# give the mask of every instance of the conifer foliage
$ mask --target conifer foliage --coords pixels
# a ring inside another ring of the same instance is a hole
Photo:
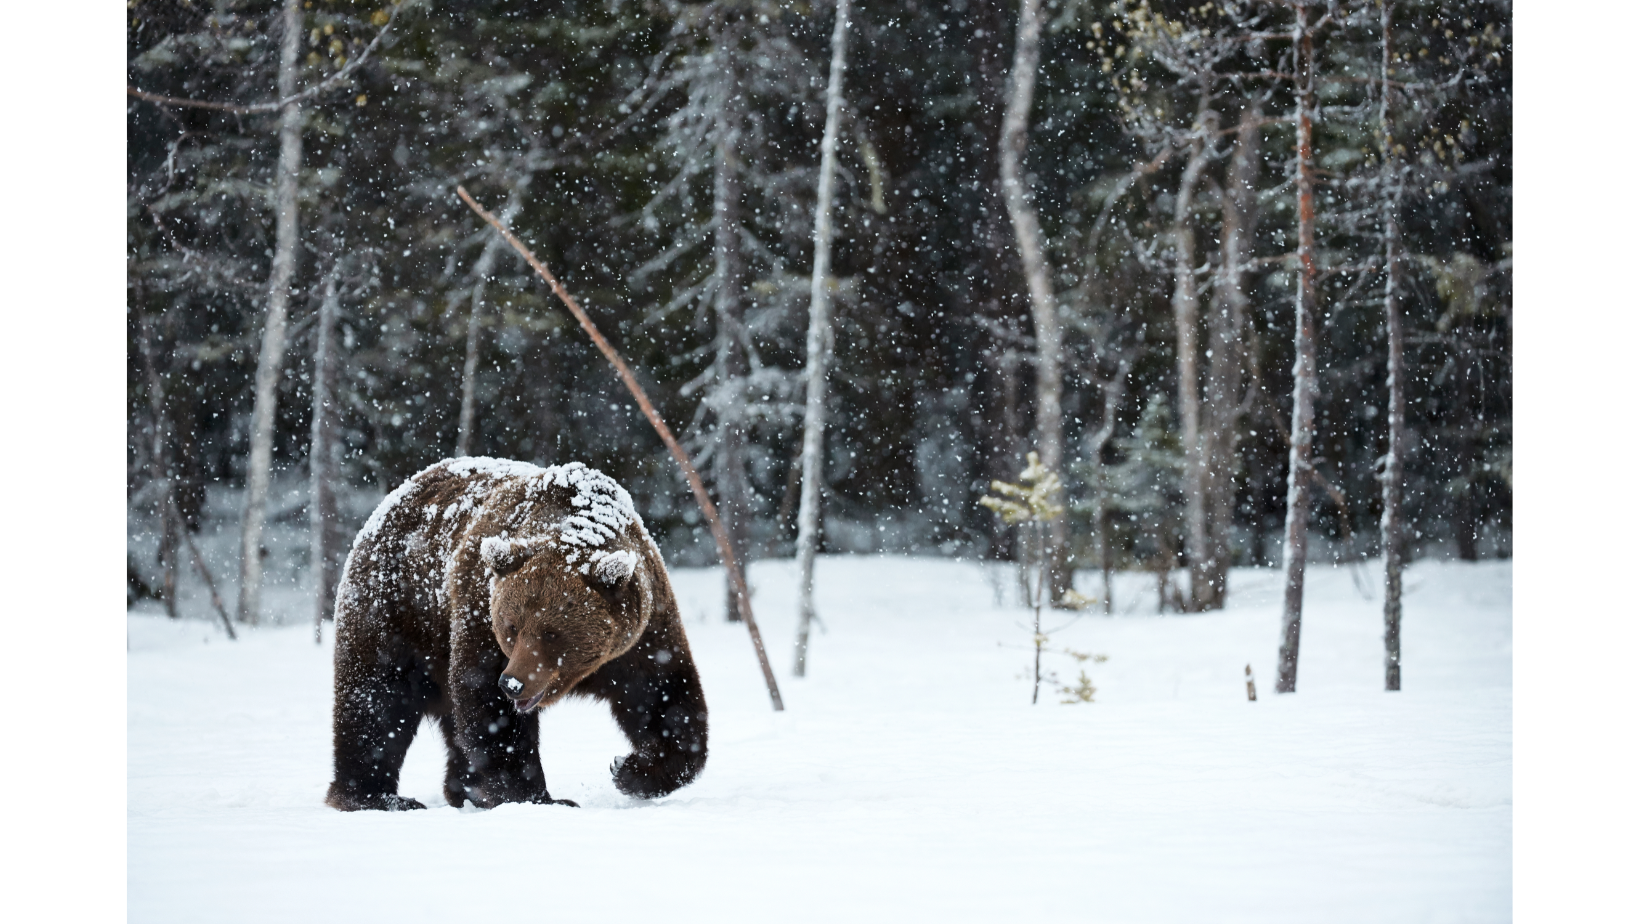
[[[1304,560],[1392,555],[1386,582],[1417,557],[1511,554],[1511,7],[1507,0],[1344,0],[854,4],[849,14],[846,94],[826,106],[838,5],[744,0],[473,0],[461,3],[302,0],[287,30],[285,0],[136,1],[128,5],[128,415],[133,589],[190,579],[182,536],[250,527],[265,458],[268,530],[309,523],[336,531],[302,556],[325,573],[372,499],[452,450],[550,463],[580,458],[628,485],[669,561],[707,564],[717,553],[663,447],[533,276],[454,196],[456,184],[511,214],[509,226],[558,273],[630,364],[709,482],[741,560],[792,555],[800,497],[811,505],[815,552],[900,551],[1029,560],[1031,544],[978,503],[993,481],[1012,479],[1033,446],[1065,481],[1058,524],[1067,566],[1148,569],[1168,610],[1209,611],[1225,602],[1228,568],[1290,559],[1294,665]],[[829,108],[835,108],[831,232],[822,281],[830,314],[818,455],[801,466],[820,172]],[[208,563],[247,620],[260,610],[251,583],[298,580],[306,567],[267,560],[250,534],[236,559]],[[1386,611],[1386,684],[1399,672],[1398,609]],[[280,293],[288,316],[284,338],[267,337]]]

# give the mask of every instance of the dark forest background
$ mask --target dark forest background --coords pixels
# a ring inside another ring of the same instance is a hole
[[[517,190],[513,224],[624,354],[720,494],[725,471],[712,460],[727,427],[745,435],[740,458],[752,558],[792,555],[815,189],[832,18],[830,3],[640,0],[438,2],[404,3],[368,59],[303,105],[297,258],[273,447],[275,478],[307,478],[314,325],[329,279],[337,282],[339,478],[359,495],[376,495],[455,450],[477,267],[491,235],[453,193],[458,182],[498,213]],[[1062,318],[1066,465],[1073,563],[1095,565],[1103,534],[1118,568],[1178,567],[1184,554],[1175,319],[1176,200],[1185,157],[1159,157],[1208,111],[1227,130],[1259,106],[1243,363],[1246,409],[1234,418],[1232,557],[1238,565],[1280,560],[1294,340],[1292,91],[1282,79],[1292,9],[1278,4],[1060,3],[1049,3],[1025,158]],[[1025,283],[1003,200],[997,159],[1018,7],[1010,2],[885,0],[855,9],[838,158],[836,329],[824,471],[825,550],[1012,557],[1010,536],[978,502],[993,479],[1015,479],[1034,444],[1033,328]],[[1408,545],[1412,555],[1509,556],[1511,547],[1511,6],[1506,2],[1451,0],[1394,5],[1400,166],[1409,453],[1404,461]],[[208,487],[243,485],[273,241],[278,112],[238,113],[130,99],[127,106],[128,485],[133,521],[156,515],[155,482],[173,481],[182,522],[197,530]],[[1329,489],[1312,492],[1312,554],[1352,559],[1379,554],[1377,464],[1385,449],[1385,356],[1377,216],[1385,156],[1376,145],[1379,4],[1336,3],[1318,49],[1318,392],[1314,465]],[[551,463],[582,459],[626,484],[664,550],[678,563],[708,563],[715,555],[677,469],[594,347],[519,258],[502,248],[486,275],[478,324],[473,453]],[[130,2],[127,83],[152,95],[242,104],[278,99],[279,2]],[[301,86],[318,85],[364,51],[394,9],[381,3],[304,2]],[[1232,156],[1207,155],[1189,214],[1208,305]],[[1229,41],[1206,98],[1168,60],[1168,41]],[[732,220],[739,270],[725,276],[713,233]],[[1112,439],[1097,447],[1109,381],[1120,375]],[[728,210],[713,182],[722,159],[738,181]],[[723,286],[735,287],[737,312],[723,313]]]

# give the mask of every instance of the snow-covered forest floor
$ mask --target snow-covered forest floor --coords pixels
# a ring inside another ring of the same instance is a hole
[[[755,605],[789,709],[772,713],[744,627],[722,622],[722,573],[712,568],[673,572],[711,709],[711,758],[699,780],[669,797],[645,803],[618,794],[606,767],[626,746],[603,707],[582,700],[554,706],[542,719],[544,762],[551,793],[582,806],[452,810],[441,800],[442,744],[427,725],[412,746],[400,789],[432,807],[412,814],[338,813],[321,804],[329,778],[330,640],[314,645],[305,594],[292,582],[267,598],[290,625],[251,630],[229,643],[196,597],[174,623],[146,602],[128,616],[130,921],[412,921],[653,918],[667,921],[1014,920],[1053,915],[1069,920],[1214,922],[1501,921],[1511,916],[1511,562],[1416,563],[1408,578],[1404,693],[1381,692],[1380,611],[1374,565],[1311,568],[1297,695],[1273,696],[1280,578],[1273,570],[1236,569],[1226,612],[1156,617],[1153,578],[1121,575],[1117,617],[1051,615],[1053,647],[1108,656],[1102,663],[1049,654],[1044,665],[1072,684],[1083,669],[1097,690],[1093,703],[1064,704],[1051,686],[1030,706],[1029,613],[1015,604],[1007,571],[977,563],[903,557],[823,557],[818,568],[818,605],[827,630],[814,638],[808,679],[790,677],[796,570],[789,560],[754,564]],[[1246,701],[1243,669],[1252,664],[1260,700]],[[1092,593],[1097,574],[1080,573],[1077,586]]]

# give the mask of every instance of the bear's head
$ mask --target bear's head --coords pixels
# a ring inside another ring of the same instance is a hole
[[[652,612],[653,593],[643,559],[624,537],[591,549],[565,544],[550,536],[519,539],[486,538],[479,549],[490,576],[491,628],[508,662],[498,682],[521,713],[555,702],[604,664],[626,652],[643,633]]]

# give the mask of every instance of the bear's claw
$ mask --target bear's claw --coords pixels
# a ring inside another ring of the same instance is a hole
[[[395,794],[383,794],[379,793],[362,795],[345,791],[333,784],[325,801],[327,805],[342,811],[400,811],[423,810],[427,807],[417,800]]]
[[[563,799],[554,799],[545,793],[530,800],[533,804],[552,805],[561,805],[569,807],[579,808],[579,804],[571,800]]]

